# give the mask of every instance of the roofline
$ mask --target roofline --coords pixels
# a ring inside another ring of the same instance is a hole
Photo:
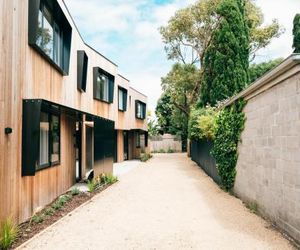
[[[130,81],[130,80],[120,74],[118,74],[118,76],[128,81],[129,83]]]
[[[66,3],[65,4],[65,0],[62,0],[62,2],[64,5],[68,13],[68,14],[72,21],[79,35],[82,40],[83,43],[88,47],[101,56],[117,67],[118,67],[118,65],[108,58],[102,54],[94,48],[88,44],[86,43],[81,34],[78,27],[69,10]]]
[[[225,102],[223,106],[225,107],[230,105],[240,98],[244,98],[248,100],[252,98],[278,84],[284,80],[294,75],[300,71],[300,52],[292,54],[276,67],[265,74],[259,78],[250,85],[245,89]],[[293,70],[289,72],[287,72],[295,67],[295,66],[299,66]],[[277,79],[276,81],[272,82],[273,79]]]
[[[128,87],[133,90],[147,98],[149,97],[147,96],[134,88],[130,86]]]

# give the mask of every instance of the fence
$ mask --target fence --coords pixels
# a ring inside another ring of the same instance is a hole
[[[160,136],[162,135],[151,137],[150,138],[149,143],[151,152],[166,152],[170,151],[177,152],[182,152],[182,143],[181,139],[176,136],[169,134],[163,134],[165,135]]]
[[[221,182],[216,165],[215,159],[211,156],[210,151],[212,150],[213,144],[211,141],[201,140],[199,141],[191,141],[191,147],[190,151],[191,155],[191,159],[197,163],[216,183],[220,184]]]

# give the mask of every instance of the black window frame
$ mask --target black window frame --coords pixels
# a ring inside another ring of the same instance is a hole
[[[81,92],[86,92],[87,77],[88,65],[88,57],[84,50],[78,50],[77,53],[77,89]]]
[[[138,119],[142,120],[146,119],[146,103],[143,102],[139,100],[136,100],[135,103],[135,117]],[[141,105],[142,109],[142,114],[140,117],[138,114],[138,105]]]
[[[126,112],[127,110],[127,102],[128,94],[128,90],[122,87],[118,86],[118,110],[122,112]],[[121,91],[123,96],[123,102],[122,109],[120,109],[120,105],[119,104],[120,100],[119,95],[119,91]]]
[[[44,113],[48,115],[49,128],[48,141],[48,162],[49,163],[40,165],[39,163],[40,159],[38,157],[38,159],[35,169],[36,172],[52,167],[60,165],[61,161],[61,116],[59,111],[54,109],[50,107],[43,107],[42,105],[41,112],[42,113]],[[52,118],[53,116],[57,116],[58,117],[59,127],[59,160],[54,162],[51,161],[52,149],[53,144],[52,131],[53,133],[51,126],[52,122]],[[39,142],[39,154],[40,152],[41,146]]]
[[[138,130],[136,133],[136,137],[135,140],[136,138],[135,142],[136,148],[141,148],[141,138],[140,133]]]
[[[94,67],[93,70],[93,98],[96,100],[110,104],[112,104],[114,101],[114,90],[115,80],[115,76],[102,69],[99,67]],[[103,75],[108,78],[108,85],[109,91],[108,95],[108,100],[107,100],[97,97],[97,79],[99,75]]]
[[[72,32],[72,28],[59,4],[58,4],[57,0],[29,0],[28,19],[28,42],[31,47],[36,51],[54,67],[59,72],[63,75],[68,75],[69,73],[70,58],[71,48]],[[38,31],[39,27],[39,12],[43,5],[51,5],[51,13],[53,17],[53,33],[54,31],[54,22],[63,34],[62,39],[63,42],[61,50],[61,56],[60,58],[61,62],[61,66],[57,63],[37,44]]]

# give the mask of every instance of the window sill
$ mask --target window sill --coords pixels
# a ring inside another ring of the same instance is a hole
[[[60,165],[60,161],[56,162],[55,162],[51,164],[47,164],[40,166],[37,167],[35,171],[36,172],[44,170],[52,167],[56,167],[56,166]]]

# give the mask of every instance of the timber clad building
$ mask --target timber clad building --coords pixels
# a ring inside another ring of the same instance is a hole
[[[84,42],[62,0],[1,0],[0,5],[1,18],[0,31],[0,138],[0,220],[13,215],[20,223],[28,218],[39,208],[44,206],[63,193],[93,169],[95,175],[112,172],[113,161],[121,161],[140,157],[141,152],[146,151],[148,146],[147,140],[146,109],[147,97],[130,87],[127,79],[118,74],[118,66],[93,49]]]

